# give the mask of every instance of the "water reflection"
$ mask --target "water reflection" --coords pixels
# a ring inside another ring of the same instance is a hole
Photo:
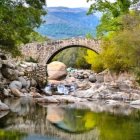
[[[119,107],[105,106],[101,103],[94,102],[91,104],[86,104],[86,106],[82,105],[73,104],[67,105],[44,105],[43,106],[37,104],[33,101],[25,98],[26,99],[5,100],[6,104],[10,105],[11,111],[6,115],[5,113],[0,119],[0,140],[45,140],[43,139],[52,140],[140,140],[140,110],[132,108],[128,105],[121,106]]]
[[[72,108],[65,107],[63,106],[64,107],[52,106],[48,106],[47,117],[47,118],[50,122],[54,124],[58,127],[66,131],[71,132],[80,133],[78,132],[83,132],[93,129],[95,127],[94,116],[93,116],[91,111],[88,109],[84,109],[84,110]]]

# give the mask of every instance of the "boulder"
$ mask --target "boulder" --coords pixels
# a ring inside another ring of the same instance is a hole
[[[96,81],[96,76],[93,74],[89,76],[89,80],[91,83],[95,83]]]
[[[67,70],[66,65],[61,62],[55,61],[47,65],[47,69],[48,77],[49,80],[58,80],[65,77],[67,74]]]
[[[19,81],[12,81],[9,86],[9,87],[11,90],[12,94],[16,97],[21,97],[25,95],[21,92],[20,91],[22,87],[22,83]]]
[[[21,77],[18,77],[18,80],[22,83],[22,87],[26,87],[27,85],[27,80],[26,82],[25,78]]]
[[[13,88],[20,90],[22,87],[22,83],[19,81],[12,81],[9,86],[10,89],[14,89]]]

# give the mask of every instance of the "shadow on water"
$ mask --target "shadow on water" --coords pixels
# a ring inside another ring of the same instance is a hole
[[[94,103],[90,104],[90,108],[75,104],[63,105],[39,105],[29,99],[19,99],[5,100],[5,103],[10,106],[11,112],[5,112],[0,114],[0,140],[140,140],[140,110],[132,108],[128,105],[120,107],[109,107],[103,106],[99,103]]]

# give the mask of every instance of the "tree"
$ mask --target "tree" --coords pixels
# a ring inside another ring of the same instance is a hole
[[[124,15],[120,17],[120,22],[122,26],[121,25],[121,30],[111,33],[110,33],[103,38],[102,41],[102,52],[98,55],[95,56],[95,55],[88,53],[87,52],[86,61],[89,62],[92,66],[92,68],[96,71],[101,69],[99,68],[106,68],[112,71],[118,72],[123,71],[127,71],[135,73],[138,77],[140,77],[140,32],[140,13],[138,12],[134,12],[134,11],[129,14]]]
[[[106,35],[109,31],[117,31],[121,28],[119,28],[121,24],[118,22],[120,21],[119,17],[121,16],[129,13],[129,9],[131,6],[132,5],[138,2],[140,0],[117,0],[113,2],[111,2],[108,0],[94,0],[93,5],[92,3],[89,9],[88,14],[91,14],[92,12],[99,11],[103,13],[103,15],[100,22],[99,26],[97,28],[97,34],[98,36],[102,36]],[[88,2],[93,0],[87,0]]]
[[[14,56],[20,54],[20,51],[18,50],[18,46],[23,43],[28,43],[30,40],[29,35],[34,32],[35,32],[34,29],[38,27],[43,22],[41,16],[46,14],[45,10],[46,9],[42,7],[45,5],[45,0],[1,0],[0,3],[0,49],[6,51],[11,52]]]

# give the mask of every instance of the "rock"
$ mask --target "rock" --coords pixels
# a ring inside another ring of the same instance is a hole
[[[55,61],[47,65],[47,72],[49,77],[47,78],[50,80],[58,80],[66,76],[67,74],[67,72],[66,65],[61,62]]]
[[[134,100],[136,101],[132,101],[131,100],[130,105],[140,105],[140,100]]]
[[[112,106],[119,106],[120,104],[120,102],[119,101],[111,100],[107,100],[106,99],[105,104]]]
[[[101,74],[97,74],[96,77],[97,82],[100,83],[104,82],[104,76]]]
[[[18,77],[18,75],[16,71],[12,69],[6,67],[2,67],[1,70],[1,72],[4,77],[5,78],[6,78],[12,81],[12,80],[16,80]]]
[[[83,102],[88,101],[86,99],[82,99],[82,98],[75,97],[68,95],[53,95],[53,96],[42,98],[37,98],[36,101],[40,103],[74,103],[75,101],[75,103],[79,102]]]
[[[85,82],[77,82],[77,88],[79,88],[81,90],[85,90],[90,88],[91,87],[89,83]]]
[[[87,89],[89,90],[82,90],[74,92],[73,96],[75,96],[81,98],[90,98],[94,95],[94,91],[91,89]]]
[[[25,88],[27,85],[27,81],[22,77],[18,77],[18,80],[22,83],[22,87]]]
[[[37,86],[37,82],[33,79],[31,79],[31,87],[36,87]]]
[[[5,65],[6,65],[6,67],[11,69],[15,69],[15,65],[13,64],[8,60],[1,60],[0,58],[0,64]]]
[[[4,89],[3,93],[5,97],[11,96],[10,95],[9,90],[4,88]]]
[[[19,81],[12,81],[9,86],[10,89],[15,89],[13,88],[20,90],[22,87],[22,83]]]
[[[12,94],[16,97],[21,97],[26,96],[16,88],[12,88],[11,90]]]
[[[36,101],[40,103],[59,103],[59,101],[53,97],[48,97],[50,98],[46,97],[44,98],[37,98]]]
[[[52,92],[51,85],[46,86],[44,89],[41,90],[46,94],[44,95],[51,96],[52,96]]]
[[[37,67],[37,63],[29,62],[24,62],[26,61],[22,62],[23,64],[29,67]]]
[[[9,113],[9,110],[4,110],[6,111],[0,111],[0,118],[4,117],[5,116]]]
[[[26,89],[29,89],[31,85],[31,81],[29,80],[28,79]]]
[[[34,98],[42,98],[43,96],[36,92],[30,92],[31,96]]]
[[[0,101],[0,111],[10,110],[9,109],[9,107],[5,104]]]
[[[51,84],[58,85],[63,83],[63,81],[53,80],[48,80],[48,84],[49,84],[53,85]]]
[[[27,93],[28,91],[24,88],[20,90],[22,93]]]
[[[96,81],[96,76],[92,74],[92,75],[89,76],[89,80],[91,83],[95,83]]]
[[[80,73],[79,75],[78,73],[77,79],[84,79],[84,75]]]
[[[19,81],[12,81],[9,86],[9,89],[10,87],[12,94],[16,97],[20,97],[25,95],[21,92],[20,91],[22,87],[22,83]]]

